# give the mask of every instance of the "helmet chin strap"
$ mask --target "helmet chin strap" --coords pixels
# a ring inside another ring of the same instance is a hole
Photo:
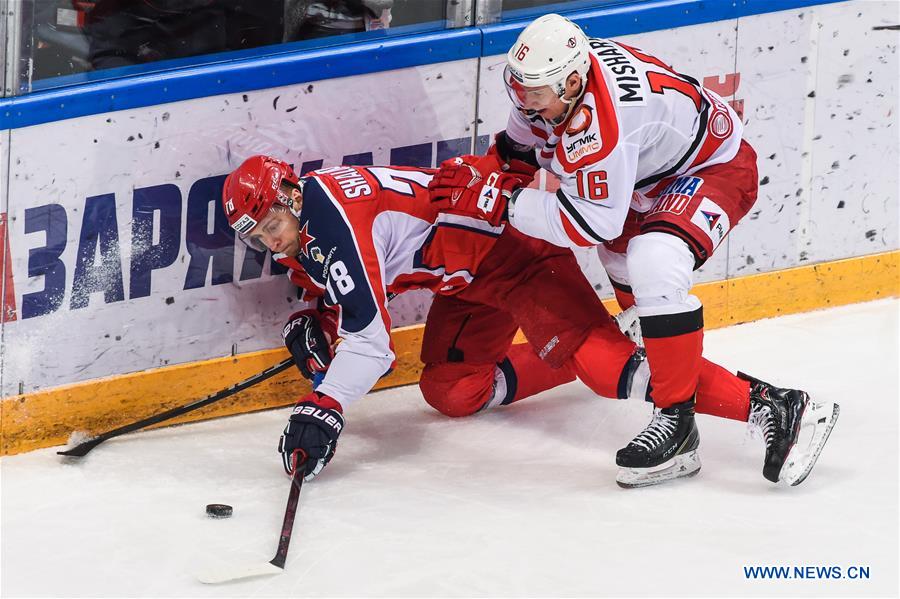
[[[286,207],[293,216],[299,220],[301,209],[302,211],[303,197],[303,187],[307,179],[303,178],[298,181],[298,184],[289,184],[298,190],[300,194],[300,198],[296,202],[299,207],[295,210],[293,206],[295,202],[292,200],[291,202],[285,205]]]
[[[586,87],[582,81],[582,83],[579,92],[571,98],[567,99],[564,94],[559,98],[561,102],[567,105],[566,111],[556,119],[551,120],[551,124],[556,126],[565,121],[571,114],[576,104],[580,101],[584,94]]]
[[[302,209],[302,195],[301,198],[297,203],[299,207],[296,211],[293,207],[293,205],[289,206],[288,205],[288,209],[293,216],[298,219],[300,218],[300,213]]]

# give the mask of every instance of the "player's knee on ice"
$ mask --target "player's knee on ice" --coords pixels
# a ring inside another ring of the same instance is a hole
[[[443,415],[454,417],[468,416],[484,408],[491,399],[494,391],[496,366],[492,364],[472,364],[448,362],[426,364],[420,379],[419,385],[426,402]]]

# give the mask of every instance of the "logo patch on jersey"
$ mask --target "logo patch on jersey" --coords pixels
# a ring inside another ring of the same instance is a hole
[[[580,109],[574,114],[566,131],[560,142],[564,144],[565,155],[568,162],[574,163],[591,154],[601,151],[602,147],[602,139],[593,118],[592,108],[585,102]]]
[[[324,264],[325,258],[321,251],[321,250],[318,246],[314,246],[310,248],[310,255],[313,260],[321,264]]]
[[[330,265],[332,261],[337,248],[333,246],[328,252],[323,262],[322,279],[323,281],[327,281],[328,277],[328,272]]]
[[[587,105],[582,105],[570,119],[566,132],[569,135],[577,135],[589,128],[593,120],[592,113],[592,107]]]
[[[573,163],[590,154],[598,152],[602,149],[602,145],[599,139],[599,132],[594,132],[582,136],[566,144],[566,157],[569,162]]]
[[[704,211],[701,210],[700,213],[706,218],[709,230],[712,230],[717,222],[720,220],[721,214]]]
[[[298,242],[300,255],[308,258],[310,254],[308,247],[316,238],[308,233],[308,221],[303,223],[303,224],[299,232]]]
[[[731,135],[734,129],[731,117],[726,108],[717,105],[709,121],[708,130],[712,136],[718,139],[726,139]]]
[[[730,229],[730,221],[726,212],[717,204],[708,198],[703,197],[697,209],[691,219],[692,223],[698,226],[703,232],[707,234],[712,242],[713,250],[717,247],[725,237]]]
[[[676,177],[671,183],[670,182],[660,194],[650,213],[666,212],[678,215],[683,213],[696,193],[703,184],[703,179],[698,177],[686,176]]]

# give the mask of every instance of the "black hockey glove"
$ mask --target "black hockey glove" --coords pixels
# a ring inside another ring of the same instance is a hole
[[[305,481],[311,480],[325,467],[335,453],[337,440],[344,425],[341,404],[331,397],[317,392],[313,392],[302,398],[296,405],[280,439],[278,449],[282,456],[284,468],[288,475],[292,475],[294,451],[301,450],[307,459],[303,464]]]
[[[317,372],[325,372],[330,364],[334,356],[333,345],[337,338],[337,315],[332,311],[321,311],[309,309],[292,314],[283,330],[283,337],[285,345],[290,352],[298,368],[303,376],[312,382]]]

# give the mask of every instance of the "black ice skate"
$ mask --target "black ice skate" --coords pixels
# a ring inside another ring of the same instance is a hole
[[[772,482],[784,481],[793,486],[800,484],[810,473],[830,434],[839,414],[839,405],[833,402],[813,402],[805,391],[779,388],[740,372],[738,376],[750,383],[750,416],[747,423],[758,428],[763,437],[766,447],[763,475]]]
[[[616,463],[620,468],[616,479],[619,486],[626,488],[642,487],[656,484],[676,478],[692,476],[699,472],[701,466],[697,450],[699,443],[699,437],[694,418],[694,399],[690,400],[665,408],[655,408],[650,424],[625,447],[617,452]]]

